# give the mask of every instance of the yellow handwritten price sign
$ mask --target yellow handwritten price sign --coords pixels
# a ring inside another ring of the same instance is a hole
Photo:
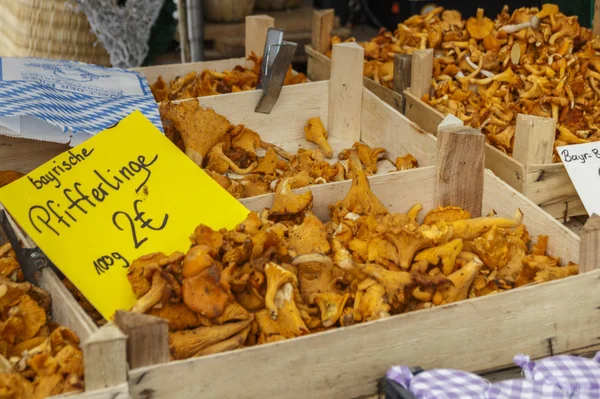
[[[53,262],[82,292],[103,316],[109,319],[117,309],[129,309],[136,301],[126,277],[127,268],[134,259],[147,253],[185,251],[190,245],[190,237],[196,226],[202,223],[214,229],[232,228],[247,216],[248,210],[207,175],[152,125],[140,112],[136,111],[124,119],[116,126],[102,132],[78,146],[58,156],[17,181],[0,189],[0,200],[20,225]]]

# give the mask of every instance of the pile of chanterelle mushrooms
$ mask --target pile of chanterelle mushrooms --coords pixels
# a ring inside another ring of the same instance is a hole
[[[242,125],[233,125],[223,116],[210,109],[204,109],[195,101],[185,101],[179,103],[165,102],[160,105],[161,116],[167,137],[172,141],[226,190],[236,198],[250,197],[273,192],[278,185],[285,181],[293,189],[312,185],[345,180],[351,178],[348,168],[348,149],[341,151],[338,155],[339,161],[333,162],[334,153],[327,139],[329,135],[319,117],[309,119],[304,129],[306,141],[316,145],[312,149],[299,148],[296,154],[288,153],[280,147],[263,141],[258,133]],[[363,143],[357,142],[352,146],[357,150],[359,158],[368,174],[375,174],[378,170],[378,162],[389,162],[383,159],[387,150],[383,148],[371,148]],[[396,170],[406,170],[418,167],[417,161],[410,153],[395,160]]]
[[[157,102],[206,96],[252,90],[256,88],[262,59],[262,57],[258,57],[252,52],[247,59],[255,64],[252,68],[247,68],[241,65],[237,66],[231,70],[226,70],[222,72],[206,69],[198,73],[193,71],[183,76],[179,76],[173,80],[167,83],[161,76],[150,86],[152,92]],[[302,73],[298,73],[292,70],[292,66],[290,66],[285,76],[284,85],[292,85],[306,82],[308,78]]]
[[[520,8],[510,13],[507,5],[494,21],[484,16],[484,9],[479,9],[476,16],[464,20],[457,11],[437,8],[425,15],[414,16],[402,23],[394,33],[383,31],[368,43],[360,43],[365,49],[365,75],[391,88],[393,80],[393,53],[411,53],[415,50],[433,48],[435,52],[431,95],[423,99],[444,114],[453,113],[466,124],[482,130],[491,144],[510,155],[513,151],[516,119],[518,113],[554,118],[558,122],[555,146],[582,143],[600,140],[600,109],[597,104],[600,97],[600,40],[588,29],[580,26],[576,16],[568,17],[560,13],[557,5],[545,4],[540,8]],[[340,42],[334,36],[332,43]]]
[[[47,316],[50,311],[51,299],[47,292],[24,281],[22,272],[10,244],[0,245],[0,397],[14,399],[41,399],[58,394],[83,391],[83,376],[84,368],[82,352],[79,347],[79,339],[73,332],[50,321]]]
[[[523,216],[519,210],[512,219],[494,216],[471,218],[468,212],[456,207],[445,207],[432,210],[419,222],[420,205],[413,206],[406,214],[390,213],[371,190],[356,150],[349,153],[353,181],[346,197],[330,206],[330,221],[322,222],[311,211],[313,199],[310,190],[298,195],[289,189],[296,177],[286,178],[278,187],[272,207],[261,212],[253,212],[233,230],[214,231],[203,225],[197,227],[191,238],[192,245],[186,254],[178,252],[170,255],[155,253],[136,259],[128,269],[128,278],[138,300],[132,310],[165,318],[169,321],[171,354],[173,359],[182,359],[291,338],[335,327],[342,327],[474,297],[492,294],[533,283],[539,283],[577,274],[578,265],[559,266],[560,260],[546,254],[547,237],[541,235],[535,245],[522,222]]]

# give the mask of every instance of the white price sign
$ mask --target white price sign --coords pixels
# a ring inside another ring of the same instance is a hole
[[[563,163],[572,182],[575,187],[586,210],[589,215],[596,214],[600,214],[600,142],[589,143],[557,147],[557,151]]]

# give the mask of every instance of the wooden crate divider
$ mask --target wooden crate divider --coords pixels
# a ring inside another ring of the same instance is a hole
[[[394,71],[393,90],[397,93],[402,93],[411,86],[412,70],[411,66],[412,64],[412,55],[406,54],[394,54]],[[399,109],[400,112],[404,113],[405,101],[403,96],[401,96],[401,103]]]
[[[127,361],[130,368],[137,368],[149,365],[165,363],[169,360],[168,331],[168,322],[164,319],[148,315],[124,311],[117,311],[115,315],[115,322],[124,333],[127,334]]]
[[[362,61],[364,57],[364,50],[355,43],[338,44],[333,47],[333,57],[331,78],[329,86],[329,100],[328,131],[333,135],[348,140],[359,141],[361,135],[362,93],[363,89],[361,80],[362,74]]]
[[[600,237],[600,216],[593,214],[585,224],[581,232],[580,272],[584,273],[599,268],[600,262]]]
[[[112,323],[108,323],[98,329],[84,342],[82,346],[84,357],[86,390],[91,391],[101,389],[111,388],[127,382],[126,339],[127,338],[119,328]]]
[[[331,48],[330,39],[330,35],[334,25],[335,14],[333,9],[326,9],[322,10],[313,10],[311,44],[314,49],[322,53],[326,53]]]
[[[417,50],[413,52],[411,66],[411,84],[408,90],[416,96],[420,98],[425,94],[429,93],[431,86],[431,79],[433,68],[433,63],[434,51],[430,48],[425,50]]]
[[[253,51],[256,55],[263,56],[266,40],[266,35],[269,28],[273,28],[275,24],[275,19],[267,15],[255,15],[251,16],[247,16],[245,24],[245,54],[247,58]]]
[[[435,206],[458,206],[470,212],[473,217],[479,217],[482,213],[483,186],[484,178],[484,149],[485,139],[476,129],[463,127],[457,128],[444,129],[438,133],[438,157],[436,167],[436,184],[434,194]],[[464,173],[467,169],[470,173]]]

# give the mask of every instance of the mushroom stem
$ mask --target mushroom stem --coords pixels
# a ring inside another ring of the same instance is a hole
[[[284,159],[288,161],[291,161],[292,157],[292,155],[279,146],[269,143],[261,141],[260,146],[264,149],[272,148],[275,152],[278,155]]]
[[[508,25],[503,26],[498,30],[505,32],[509,34],[513,33],[518,32],[524,29],[531,28],[537,30],[540,26],[540,18],[536,16],[532,16],[530,21],[518,24]]]
[[[157,269],[152,271],[153,272],[152,283],[150,290],[146,294],[139,298],[135,305],[132,307],[131,311],[137,313],[144,313],[150,309],[160,301],[163,296],[164,292],[168,287],[168,282],[164,279],[160,270]]]
[[[227,162],[227,163],[232,171],[237,174],[241,175],[245,175],[250,173],[254,170],[257,165],[257,162],[255,161],[250,165],[246,168],[242,169],[231,160],[231,159],[227,157],[223,159]]]
[[[464,58],[471,68],[472,68],[477,71],[479,67],[478,65],[472,62],[469,56],[465,56]],[[478,72],[487,77],[491,77],[494,76],[494,73],[484,69],[482,69]]]
[[[302,255],[296,257],[292,260],[292,264],[295,265],[305,263],[316,262],[324,264],[325,266],[332,267],[333,265],[332,259],[325,255],[314,253]]]

